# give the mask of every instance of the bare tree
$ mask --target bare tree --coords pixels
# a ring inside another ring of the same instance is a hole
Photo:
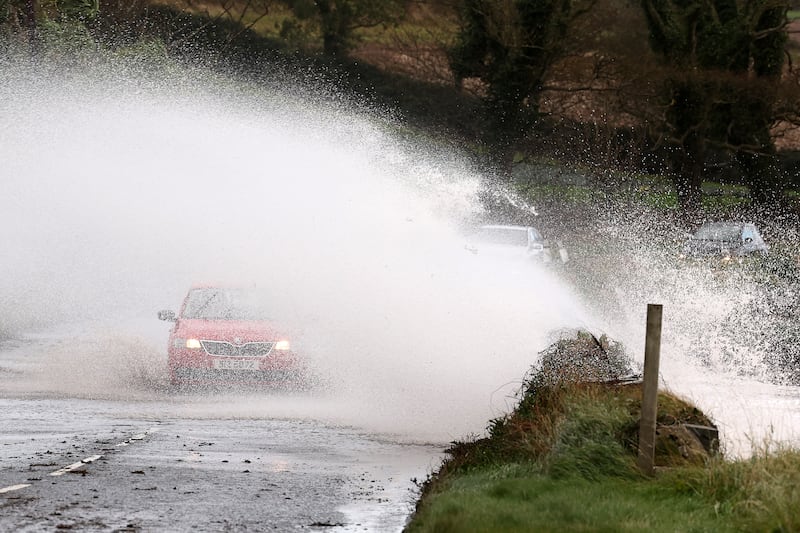
[[[184,10],[204,15],[205,22],[188,33],[175,37],[171,44],[176,45],[189,41],[208,28],[217,24],[222,21],[232,22],[228,27],[236,29],[226,34],[226,40],[229,44],[244,33],[251,30],[268,15],[273,4],[274,0],[182,0]]]
[[[391,26],[397,23],[405,14],[408,0],[282,0],[299,20],[311,21],[316,24],[322,37],[323,53],[330,57],[341,57],[347,55],[353,45],[356,31],[362,29]]]
[[[574,2],[570,0],[463,0],[460,37],[451,54],[451,66],[458,84],[467,78],[480,78],[486,89],[487,143],[498,166],[510,171],[516,144],[539,118],[541,96],[550,69],[563,54],[567,31],[576,18],[590,11],[596,0]]]
[[[38,19],[37,14],[39,6],[36,0],[0,0],[0,30],[4,30],[8,34],[24,35],[27,40],[31,55],[36,55],[37,41],[37,33]]]
[[[662,103],[660,120],[654,122],[657,136],[663,144],[671,145],[672,165],[680,203],[688,211],[695,211],[700,205],[702,182],[709,150],[726,150],[732,153],[742,168],[755,201],[772,202],[780,193],[771,129],[776,119],[777,88],[785,67],[786,17],[790,2],[782,0],[754,0],[745,2],[732,0],[642,0],[641,4],[646,16],[651,36],[651,48],[660,57],[665,70],[661,92]]]

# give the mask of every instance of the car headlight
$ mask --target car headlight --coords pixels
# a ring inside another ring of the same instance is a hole
[[[178,348],[197,349],[201,349],[201,344],[198,339],[190,338],[189,339],[175,338],[173,341],[173,347]]]
[[[275,343],[274,348],[277,350],[285,351],[290,349],[290,344],[288,340],[282,340]]]

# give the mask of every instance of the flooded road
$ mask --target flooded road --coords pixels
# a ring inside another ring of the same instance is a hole
[[[750,283],[718,282],[660,259],[671,254],[673,227],[649,209],[640,216],[627,200],[620,206],[566,204],[533,206],[502,189],[449,144],[411,135],[378,112],[313,98],[291,86],[279,90],[172,68],[134,75],[105,66],[72,70],[0,65],[0,80],[9,96],[0,102],[4,194],[0,198],[0,238],[6,248],[0,266],[0,335],[18,340],[0,342],[0,530],[81,529],[301,529],[393,531],[401,529],[414,501],[414,483],[435,468],[447,443],[483,433],[489,421],[510,411],[526,371],[563,328],[580,328],[620,340],[637,362],[642,355],[646,303],[665,305],[661,379],[671,390],[687,397],[719,423],[725,451],[742,456],[765,439],[796,445],[800,414],[797,387],[773,384],[764,359],[787,340],[771,334],[785,323],[770,321]],[[291,342],[330,386],[312,393],[283,395],[257,390],[171,392],[167,382],[166,347],[169,326],[155,319],[158,309],[176,309],[189,286],[211,280],[270,290],[272,314],[298,335]],[[478,254],[465,248],[465,232],[477,223],[499,223],[491,205],[513,205],[515,221],[547,225],[561,233],[573,259],[562,271]]]
[[[245,408],[252,397],[227,392],[214,394],[153,392],[150,399],[102,399],[66,397],[61,393],[15,390],[15,383],[24,382],[34,361],[27,357],[49,345],[38,339],[6,345],[0,353],[0,530],[30,531],[64,529],[87,531],[137,531],[172,530],[189,531],[252,530],[401,531],[415,501],[415,479],[422,480],[437,465],[443,446],[408,442],[310,420],[270,417],[265,407],[254,413]]]

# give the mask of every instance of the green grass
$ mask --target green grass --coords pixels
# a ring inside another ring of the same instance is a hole
[[[665,473],[660,482],[712,502],[720,512],[731,514],[743,530],[752,531],[791,532],[800,531],[800,452],[782,447],[771,449],[767,444],[755,450],[750,458],[736,461],[728,461],[721,457],[715,458],[702,468],[680,469]]]
[[[558,200],[573,204],[588,204],[596,201],[599,197],[604,196],[602,192],[590,187],[569,185],[540,185],[524,184],[519,187],[519,191],[526,197],[534,200],[534,205],[536,201],[549,200]]]
[[[423,493],[407,532],[507,532],[524,531],[551,532],[725,532],[729,531],[800,532],[800,451],[763,446],[748,459],[732,461],[703,449],[682,424],[712,425],[711,421],[693,405],[665,391],[659,393],[657,420],[661,428],[656,444],[657,476],[648,479],[636,469],[636,443],[641,406],[641,387],[637,385],[613,385],[577,382],[575,371],[584,376],[588,371],[624,375],[625,354],[605,347],[600,353],[589,337],[578,337],[576,341],[560,341],[547,350],[525,385],[518,406],[510,414],[490,422],[487,437],[453,445],[440,470],[423,484]]]
[[[676,490],[667,485],[646,480],[633,481],[609,478],[593,481],[580,478],[553,479],[545,475],[520,470],[498,479],[495,469],[487,467],[458,477],[430,499],[408,528],[407,532],[478,532],[483,531],[592,532],[715,532],[738,531],[733,513],[718,513],[714,505],[685,491]]]
[[[584,427],[577,432],[573,426],[572,438],[583,434],[590,437],[576,440],[566,453],[556,445],[537,458],[533,453],[526,462],[519,454],[505,460],[502,453],[472,455],[479,460],[463,462],[452,468],[444,468],[445,474],[430,484],[407,532],[535,531],[594,532],[697,532],[754,531],[785,532],[800,531],[800,452],[789,450],[760,450],[746,460],[730,461],[714,455],[705,464],[661,469],[654,480],[636,474],[627,468],[634,460],[631,451],[623,444],[609,446],[609,439],[597,438],[600,434],[612,435],[613,431],[597,431]],[[593,417],[599,427],[607,423],[606,411],[618,411],[622,403],[618,400],[595,402],[593,409],[567,415],[567,420],[584,417],[583,425]],[[660,408],[661,416],[675,416],[668,404]],[[605,450],[590,462],[584,460],[598,447]],[[559,469],[547,458],[557,454],[562,465]],[[624,475],[608,470],[616,464]],[[594,473],[586,469],[594,464]]]
[[[635,200],[654,208],[668,210],[678,209],[678,199],[674,184],[667,177],[654,175],[617,172],[610,176],[598,180],[591,177],[591,173],[580,169],[563,166],[557,162],[540,160],[531,162],[520,156],[521,161],[540,165],[539,176],[529,176],[519,181],[517,187],[519,192],[533,203],[555,200],[574,205],[587,205],[611,197],[626,201]],[[705,209],[716,212],[729,210],[748,205],[750,201],[748,187],[707,181],[702,183],[702,204]],[[584,175],[586,183],[582,185],[559,183],[551,177],[567,168],[573,173]],[[548,170],[552,167],[558,170]]]
[[[422,23],[415,21],[401,21],[389,31],[380,26],[358,29],[355,34],[360,44],[372,44],[389,47],[406,46],[437,48],[453,41],[455,37],[456,27],[454,23],[438,23],[434,21],[426,21]]]

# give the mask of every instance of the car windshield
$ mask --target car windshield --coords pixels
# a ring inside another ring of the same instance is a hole
[[[737,242],[741,241],[742,225],[733,223],[713,223],[702,226],[695,234],[692,239],[699,240],[717,241],[728,242]]]
[[[491,227],[484,227],[471,236],[472,241],[481,243],[520,246],[528,246],[528,237],[527,228],[513,228]]]
[[[263,292],[252,289],[231,289],[209,288],[193,289],[188,293],[182,315],[183,318],[192,319],[257,320],[267,319],[266,308],[266,299]]]

